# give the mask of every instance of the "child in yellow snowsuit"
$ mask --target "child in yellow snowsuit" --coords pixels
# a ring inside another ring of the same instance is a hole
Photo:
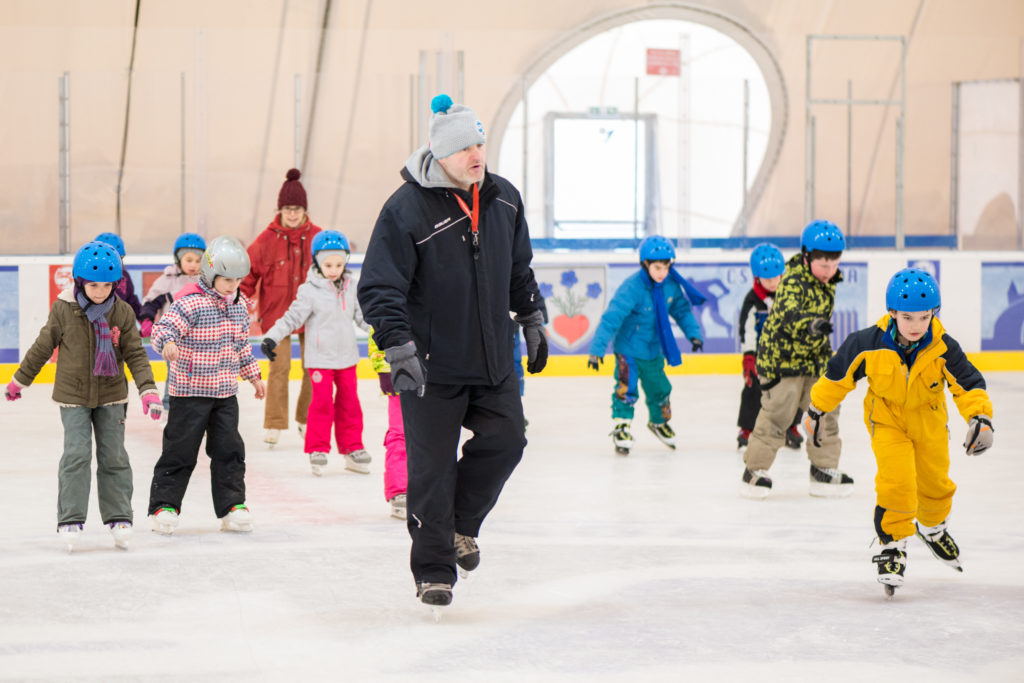
[[[907,539],[916,533],[938,559],[961,572],[958,547],[945,528],[956,486],[948,476],[949,458],[946,400],[943,389],[948,385],[958,411],[970,425],[964,445],[968,455],[978,455],[992,445],[991,404],[982,375],[968,360],[958,343],[948,335],[935,315],[941,303],[937,282],[925,271],[909,268],[894,274],[885,293],[888,312],[875,326],[850,334],[829,362],[825,373],[811,389],[811,403],[804,426],[816,439],[820,416],[835,409],[860,378],[867,377],[869,385],[864,402],[865,420],[877,462],[875,528],[883,550],[872,559],[878,566],[878,582],[885,584],[888,595],[903,584]]]

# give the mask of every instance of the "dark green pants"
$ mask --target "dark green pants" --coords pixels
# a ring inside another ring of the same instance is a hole
[[[671,419],[671,408],[669,398],[671,391],[671,384],[665,372],[665,358],[661,357],[649,360],[636,359],[620,354],[616,354],[615,374],[617,381],[612,397],[612,418],[633,420],[634,406],[639,397],[639,389],[642,385],[649,414],[650,422],[657,424],[666,423]]]
[[[61,417],[64,427],[64,450],[59,467],[58,524],[71,523],[84,523],[86,519],[91,481],[92,443],[95,435],[97,468],[96,474],[99,508],[103,523],[133,520],[131,501],[133,490],[133,477],[128,455],[124,447],[124,434],[127,403],[94,408],[82,407],[60,407]]]

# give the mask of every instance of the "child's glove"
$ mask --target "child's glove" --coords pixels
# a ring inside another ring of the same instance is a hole
[[[596,355],[589,355],[587,364],[589,368],[595,371],[600,371],[600,366],[603,362],[603,357]]]
[[[527,347],[527,371],[532,374],[540,373],[546,365],[548,356],[548,346],[544,328],[543,313],[538,310],[525,316],[516,315],[515,320],[523,327],[523,334]]]
[[[831,322],[824,318],[816,318],[811,320],[808,327],[809,333],[812,336],[826,336],[832,333],[834,328]]]
[[[703,341],[698,338],[690,338],[691,346],[691,352],[703,352]]]
[[[978,455],[982,453],[992,446],[994,430],[991,423],[991,418],[986,415],[976,415],[970,419],[964,445],[967,455]]]
[[[7,385],[5,394],[8,401],[14,401],[22,398],[21,393],[23,387],[13,380]]]
[[[807,413],[804,419],[804,428],[807,434],[809,434],[815,447],[822,447],[819,439],[820,423],[821,419],[825,414],[811,403],[807,408]]]
[[[744,380],[746,387],[752,387],[757,380],[756,361],[756,355],[752,353],[745,353],[742,359],[742,363]]]
[[[390,347],[385,350],[385,357],[391,368],[391,379],[393,383],[393,387],[396,392],[415,391],[421,398],[425,390],[426,367],[418,357],[415,342],[410,341],[402,345]]]
[[[270,338],[264,338],[261,344],[261,350],[266,357],[272,362],[276,359],[277,355],[273,350],[278,344]]]
[[[141,321],[140,326],[140,336],[143,338],[148,338],[152,336],[153,321],[152,319],[146,318]]]
[[[391,378],[390,372],[382,372],[378,374],[380,389],[383,394],[389,396],[397,396],[398,392],[395,391]]]
[[[157,421],[162,417],[163,407],[161,400],[157,394],[153,393],[146,393],[141,398],[144,414],[148,414],[152,420]]]

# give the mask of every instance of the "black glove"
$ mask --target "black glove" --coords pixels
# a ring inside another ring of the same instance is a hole
[[[515,320],[523,327],[523,334],[527,347],[527,369],[529,373],[534,374],[541,372],[546,365],[548,356],[548,346],[543,325],[543,313],[538,310],[525,316],[516,315]]]
[[[809,324],[809,333],[813,336],[826,336],[832,333],[834,328],[831,322],[824,318],[814,318]]]
[[[703,352],[703,340],[696,338],[690,339],[691,345],[691,351],[696,353],[697,352]]]
[[[824,413],[811,404],[807,408],[807,413],[804,419],[804,430],[811,436],[812,442],[816,447],[822,447],[819,439],[820,421]]]
[[[588,358],[587,364],[589,368],[595,371],[600,371],[600,366],[603,362],[603,357],[595,355],[589,355]]]
[[[415,391],[421,398],[425,392],[426,374],[426,367],[418,357],[415,342],[410,341],[402,345],[390,347],[385,350],[385,358],[391,369],[391,379],[393,387],[396,392]]]
[[[263,339],[260,347],[264,355],[272,362],[276,359],[277,355],[273,349],[278,345],[275,341],[268,337]]]

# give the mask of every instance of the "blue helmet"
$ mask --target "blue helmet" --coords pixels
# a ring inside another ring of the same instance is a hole
[[[808,252],[815,250],[826,252],[843,252],[846,248],[846,243],[843,233],[834,223],[824,220],[817,220],[810,223],[804,228],[801,238],[801,247]]]
[[[201,253],[205,251],[207,246],[205,240],[199,235],[195,233],[183,233],[175,240],[172,252],[176,262],[180,260],[179,251],[183,249],[195,250]]]
[[[646,261],[667,260],[671,262],[675,260],[675,249],[670,240],[661,235],[652,235],[645,238],[641,243],[639,247],[639,254],[641,262]]]
[[[927,311],[939,308],[941,304],[941,298],[938,285],[932,276],[924,270],[913,268],[906,268],[896,273],[890,280],[886,292],[886,306],[888,310],[911,312]]]
[[[74,258],[72,271],[74,279],[80,278],[87,281],[105,283],[109,282],[114,283],[119,281],[123,275],[121,258],[115,249],[109,243],[94,241],[85,244],[77,251]]]
[[[125,256],[126,252],[124,241],[119,235],[111,232],[104,232],[96,236],[94,241],[103,242],[113,247],[122,258]]]
[[[312,255],[315,259],[317,253],[321,251],[340,251],[350,252],[350,246],[348,240],[341,232],[334,230],[323,230],[314,236],[311,246]]]
[[[754,248],[750,258],[750,265],[755,277],[769,279],[783,274],[785,270],[785,260],[781,251],[774,245],[766,242],[758,245]]]

